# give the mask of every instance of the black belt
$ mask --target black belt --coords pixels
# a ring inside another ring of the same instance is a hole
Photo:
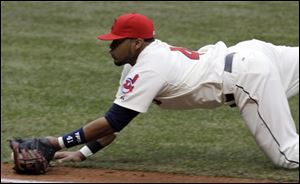
[[[235,53],[231,53],[227,55],[226,54],[225,61],[224,71],[231,73],[232,71],[232,65],[233,57]],[[234,94],[232,93],[230,94],[225,94],[225,102],[232,102],[235,101]],[[234,102],[234,103],[229,106],[231,107],[236,107],[236,103]]]

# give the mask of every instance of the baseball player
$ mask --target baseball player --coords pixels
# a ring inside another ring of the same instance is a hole
[[[145,113],[153,102],[162,108],[175,109],[214,108],[224,105],[238,108],[245,123],[260,148],[276,166],[290,169],[299,167],[299,139],[289,107],[287,99],[299,92],[299,47],[278,46],[258,40],[243,41],[231,47],[227,47],[221,40],[215,44],[206,46],[194,51],[181,47],[173,46],[154,38],[154,29],[153,22],[145,16],[137,13],[129,13],[117,17],[114,22],[110,33],[98,36],[100,40],[111,41],[109,52],[114,60],[115,65],[124,67],[120,81],[120,86],[117,92],[116,98],[111,107],[104,116],[93,121],[79,129],[59,137],[46,137],[59,149],[67,148],[86,143],[80,150],[72,152],[56,152],[54,158],[60,161],[82,161],[111,143],[116,137],[115,133],[119,132],[133,119],[140,113]]]

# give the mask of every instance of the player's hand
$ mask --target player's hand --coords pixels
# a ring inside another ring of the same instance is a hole
[[[68,161],[79,162],[80,162],[86,159],[87,158],[83,156],[80,152],[81,151],[63,151],[59,152],[56,152],[54,156],[54,160],[55,158],[59,163]]]

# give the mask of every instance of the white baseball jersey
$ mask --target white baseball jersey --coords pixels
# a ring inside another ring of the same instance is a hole
[[[129,64],[125,65],[120,82],[120,86],[114,102],[119,105],[139,112],[146,112],[154,99],[162,108],[183,109],[200,108],[212,108],[222,105],[222,76],[224,65],[224,57],[227,52],[227,47],[222,41],[214,45],[207,46],[197,52],[178,47],[174,47],[158,40],[155,40],[142,51],[138,57],[136,64],[132,68]]]

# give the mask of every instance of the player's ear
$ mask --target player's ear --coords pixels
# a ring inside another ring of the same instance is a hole
[[[134,45],[136,50],[137,50],[141,49],[144,45],[144,40],[140,38],[136,38],[138,39],[135,39]]]

